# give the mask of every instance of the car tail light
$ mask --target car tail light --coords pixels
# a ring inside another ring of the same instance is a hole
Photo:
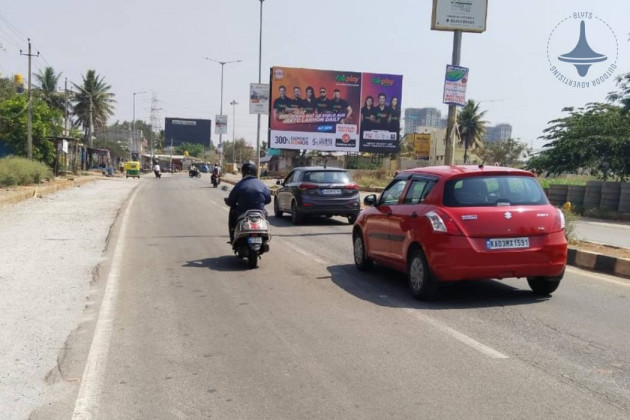
[[[435,211],[430,211],[424,215],[429,221],[432,227],[435,232],[441,232],[453,235],[461,235],[461,232],[453,220],[449,216],[444,214],[440,215]]]
[[[350,183],[345,186],[346,189],[350,189],[357,190],[359,189],[359,186],[355,183]]]
[[[557,208],[556,211],[556,215],[554,221],[554,231],[558,231],[566,229],[565,228],[566,223],[564,214],[562,210]]]
[[[319,188],[318,187],[316,184],[311,183],[307,183],[303,182],[298,185],[298,188],[303,191],[315,189]]]

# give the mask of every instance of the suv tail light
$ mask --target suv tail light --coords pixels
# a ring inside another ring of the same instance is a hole
[[[439,214],[435,211],[430,211],[424,215],[429,221],[432,227],[434,232],[441,232],[446,233],[451,235],[455,235],[462,236],[461,232],[455,223],[452,218],[445,214]]]
[[[318,187],[316,184],[303,182],[298,185],[298,188],[303,191],[315,189],[319,188]]]
[[[344,187],[347,189],[359,190],[359,186],[355,183],[351,183],[349,184],[348,184]]]

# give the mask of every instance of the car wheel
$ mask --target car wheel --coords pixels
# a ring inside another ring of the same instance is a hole
[[[346,219],[348,219],[348,223],[352,225],[356,222],[357,218],[357,215],[351,215]]]
[[[534,294],[543,296],[547,296],[554,292],[558,288],[563,276],[563,275],[556,277],[528,277],[527,280],[530,287]]]
[[[278,200],[276,197],[274,200],[274,216],[279,218],[283,216],[283,212],[280,210]]]
[[[354,260],[355,264],[358,270],[365,271],[372,267],[373,261],[367,256],[367,252],[363,238],[363,237],[360,231],[357,231],[354,235],[353,242],[354,250],[353,248]]]
[[[425,300],[433,300],[437,294],[437,283],[434,277],[431,275],[429,267],[425,257],[421,249],[417,248],[410,252],[408,263],[408,280],[410,289],[412,294],[416,299]]]
[[[291,219],[292,223],[296,225],[300,224],[303,220],[303,216],[299,214],[296,202],[294,201],[293,200],[291,207]]]

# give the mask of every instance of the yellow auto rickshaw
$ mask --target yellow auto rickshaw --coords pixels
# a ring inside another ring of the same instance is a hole
[[[140,177],[140,163],[136,161],[127,161],[129,162],[125,162],[125,172],[126,178],[131,177],[135,177],[139,179]]]

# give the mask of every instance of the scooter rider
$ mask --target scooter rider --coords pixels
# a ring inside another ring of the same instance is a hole
[[[248,210],[262,210],[266,217],[265,204],[271,203],[271,194],[269,188],[261,181],[257,177],[257,167],[255,163],[251,162],[246,162],[241,166],[242,178],[234,187],[225,201],[230,208],[228,224],[230,237],[230,242],[233,242],[234,236],[234,231],[238,218]]]

